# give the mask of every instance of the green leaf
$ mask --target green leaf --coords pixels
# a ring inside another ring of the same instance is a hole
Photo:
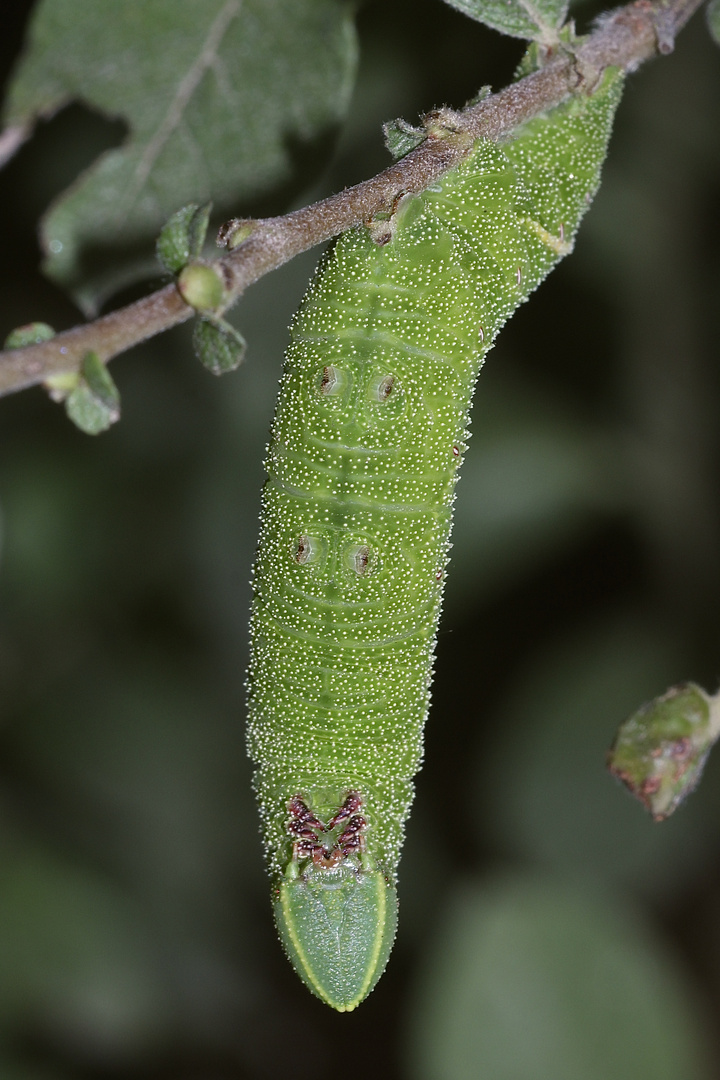
[[[58,403],[65,401],[69,394],[78,387],[81,379],[80,373],[74,370],[69,372],[63,372],[49,376],[44,380],[43,385],[48,392],[52,400]]]
[[[201,207],[194,203],[189,204],[174,213],[162,228],[156,244],[156,254],[163,268],[170,273],[177,274],[185,267],[190,260],[200,256],[207,231],[212,203],[208,202]]]
[[[537,40],[549,45],[558,42],[557,30],[564,23],[568,8],[568,0],[445,0],[453,7],[474,19],[504,34],[531,40]]]
[[[88,434],[97,434],[106,430],[120,418],[120,400],[118,391],[105,365],[95,353],[87,352],[81,368],[81,376],[76,387],[70,392],[65,401],[65,406],[68,417],[83,431]]]
[[[720,733],[720,714],[717,700],[708,696],[699,686],[688,683],[670,689],[666,693],[643,706],[621,725],[608,761],[609,768],[649,810],[656,821],[661,821],[674,812],[699,782],[709,751]]]
[[[206,368],[216,375],[220,375],[235,370],[243,360],[246,349],[246,342],[240,333],[224,319],[214,318],[199,318],[196,322],[193,337],[193,343],[196,354]]]
[[[128,124],[129,136],[122,146],[105,154],[48,210],[41,227],[46,273],[71,291],[88,315],[93,313],[110,288],[142,257],[150,268],[151,242],[171,213],[184,204],[212,199],[218,213],[227,216],[242,203],[294,182],[298,151],[325,137],[344,115],[352,87],[356,54],[351,5],[335,0],[145,0],[141,5],[119,0],[42,0],[35,10],[26,51],[11,83],[3,120],[8,126],[29,126],[76,98]]]
[[[633,911],[621,904],[528,874],[500,878],[482,887],[473,884],[456,893],[439,926],[438,939],[420,983],[418,998],[411,1018],[409,1075],[418,1080],[694,1080],[704,1077],[705,1035],[694,1012],[681,973],[665,949]]]
[[[720,0],[711,0],[706,9],[707,20],[711,35],[718,44],[720,44]]]
[[[383,129],[386,147],[395,159],[399,159],[420,145],[428,135],[425,129],[414,126],[401,118],[383,123]]]
[[[16,328],[10,332],[4,342],[4,349],[20,348],[34,344],[39,344],[52,339],[55,335],[54,329],[44,322],[35,322]]]

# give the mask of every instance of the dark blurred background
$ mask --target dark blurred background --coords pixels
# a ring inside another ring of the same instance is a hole
[[[472,420],[474,436],[458,492],[453,558],[438,643],[434,698],[400,878],[401,927],[389,968],[372,996],[351,1017],[333,1014],[309,995],[284,959],[273,930],[243,734],[248,610],[264,451],[289,322],[318,255],[311,252],[256,284],[231,315],[250,343],[246,365],[218,381],[195,361],[185,326],[118,359],[111,366],[124,402],[122,422],[96,440],[79,433],[39,388],[0,401],[0,1079],[5,1080],[261,1080],[291,1074],[294,1079],[461,1080],[709,1080],[720,1077],[720,760],[711,760],[700,789],[674,819],[657,826],[603,770],[616,725],[645,700],[688,678],[716,691],[720,664],[718,385],[720,260],[720,53],[697,15],[674,51],[629,79],[601,189],[574,252],[505,329],[482,374]],[[388,163],[380,123],[445,103],[459,107],[483,84],[508,82],[523,49],[433,0],[375,0],[360,9],[361,66],[353,106],[330,165],[293,194],[298,205],[371,175]],[[64,329],[80,314],[38,271],[37,221],[47,204],[105,149],[122,141],[123,127],[74,104],[45,124],[0,175],[0,333],[37,318]],[[18,2],[1,15],[3,76],[19,51],[30,4]]]

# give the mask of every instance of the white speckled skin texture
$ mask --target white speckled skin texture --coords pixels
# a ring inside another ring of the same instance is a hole
[[[286,804],[298,793],[323,821],[332,816],[350,790],[361,793],[367,826],[367,855],[393,879],[422,752],[422,732],[428,708],[434,646],[447,561],[455,484],[465,448],[471,395],[484,358],[502,324],[570,248],[575,231],[597,187],[621,84],[620,75],[608,75],[594,96],[580,96],[526,125],[506,145],[480,143],[471,158],[425,195],[403,202],[395,215],[392,240],[379,247],[364,228],[346,233],[323,260],[294,322],[268,454],[259,550],[254,575],[249,740],[271,873],[282,876],[293,856]]]

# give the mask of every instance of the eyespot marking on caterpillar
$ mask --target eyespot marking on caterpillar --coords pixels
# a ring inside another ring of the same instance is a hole
[[[381,404],[385,404],[392,397],[396,397],[399,389],[399,384],[395,375],[391,374],[386,374],[372,379],[369,386],[369,396],[372,401]]]
[[[361,544],[353,543],[346,546],[344,554],[346,565],[359,576],[366,576],[373,572],[376,567],[377,560],[371,546],[367,544]]]
[[[338,397],[343,394],[349,383],[349,376],[346,370],[332,365],[326,365],[316,377],[315,388],[318,395],[322,397]]]
[[[321,559],[325,551],[325,544],[320,538],[312,536],[308,534],[302,534],[293,541],[291,547],[291,554],[296,564],[303,566],[317,564]]]

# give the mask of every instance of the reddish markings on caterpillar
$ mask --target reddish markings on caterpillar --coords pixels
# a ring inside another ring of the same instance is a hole
[[[338,811],[325,827],[327,831],[333,830],[339,822],[348,818],[361,808],[362,804],[362,798],[358,792],[350,791],[348,795]]]
[[[287,828],[293,839],[293,860],[311,859],[314,865],[322,869],[332,869],[349,857],[363,852],[365,848],[365,831],[367,827],[367,819],[355,812],[362,807],[362,798],[358,792],[349,792],[336,814],[325,825],[314,815],[300,795],[293,796],[287,805],[290,816]],[[342,822],[347,820],[347,824],[331,843],[322,843],[319,833],[330,833]]]
[[[288,809],[294,821],[300,823],[313,829],[323,829],[323,824],[310,810],[300,796],[295,796],[288,802]]]

